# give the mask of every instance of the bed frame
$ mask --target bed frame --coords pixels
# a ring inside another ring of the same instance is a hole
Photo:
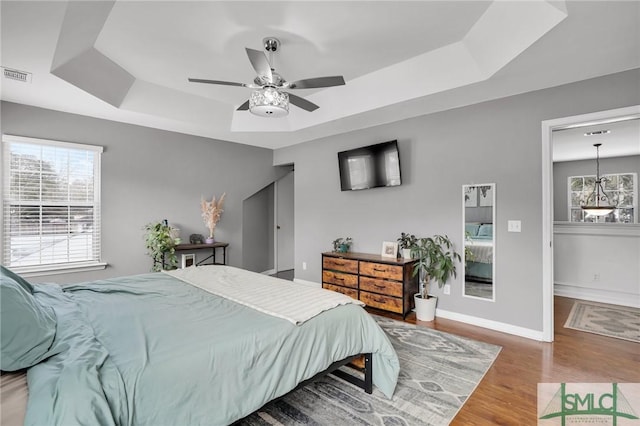
[[[372,381],[372,353],[367,353],[348,357],[342,360],[332,363],[327,369],[300,383],[296,387],[286,394],[271,401],[266,404],[279,400],[317,380],[329,374],[332,374],[349,382],[364,390],[367,394],[371,394],[373,386]],[[364,366],[362,369],[352,364],[350,367],[360,371],[364,374],[363,378],[338,369],[357,360],[364,356]],[[241,424],[244,419],[239,419],[231,425],[236,425]]]

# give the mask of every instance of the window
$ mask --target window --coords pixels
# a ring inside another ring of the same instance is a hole
[[[617,208],[607,216],[597,217],[589,215],[582,211],[581,206],[587,199],[594,190],[596,175],[580,176],[572,176],[568,178],[569,214],[569,218],[570,222],[592,222],[601,223],[605,222],[614,223],[638,223],[637,213],[638,208],[637,201],[637,173],[620,173],[618,174],[610,174],[602,176],[602,185],[607,195],[611,201],[617,205]]]
[[[2,177],[3,217],[3,239],[2,244],[3,264],[21,273],[52,271],[79,268],[86,270],[105,266],[100,261],[100,160],[102,147],[14,136],[3,135]]]

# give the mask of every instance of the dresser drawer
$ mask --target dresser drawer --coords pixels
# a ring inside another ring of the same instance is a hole
[[[357,300],[358,298],[358,293],[356,289],[338,286],[330,284],[324,283],[323,284],[323,288],[329,290],[341,293],[346,295],[352,298]]]
[[[324,270],[322,274],[322,279],[323,283],[327,283],[332,284],[354,288],[358,287],[358,275],[347,274],[338,272]]]
[[[358,261],[356,260],[328,257],[323,257],[323,269],[328,269],[357,274],[358,272]]]
[[[390,296],[402,297],[403,293],[403,282],[391,281],[382,279],[360,276],[360,289],[366,291],[371,292],[378,293]]]
[[[403,280],[403,267],[398,265],[391,265],[378,263],[368,262],[360,262],[360,274],[375,277],[384,278],[401,281]]]
[[[403,312],[402,299],[361,291],[359,299],[363,302],[368,306],[380,309],[402,314]]]

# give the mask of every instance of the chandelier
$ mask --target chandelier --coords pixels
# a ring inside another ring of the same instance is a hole
[[[250,112],[256,115],[264,117],[279,117],[286,116],[289,111],[289,97],[287,93],[281,92],[273,87],[268,86],[266,87],[252,92],[249,99],[249,108]]]
[[[581,207],[584,212],[588,215],[597,216],[605,216],[611,213],[616,207],[604,190],[602,183],[603,180],[600,175],[599,166],[599,147],[603,144],[597,143],[595,145],[597,154],[596,161],[596,178],[594,188],[591,194],[586,199]]]

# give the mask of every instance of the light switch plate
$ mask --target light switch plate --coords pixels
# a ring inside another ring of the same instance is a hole
[[[521,232],[521,221],[519,220],[509,220],[508,223],[508,232]]]

